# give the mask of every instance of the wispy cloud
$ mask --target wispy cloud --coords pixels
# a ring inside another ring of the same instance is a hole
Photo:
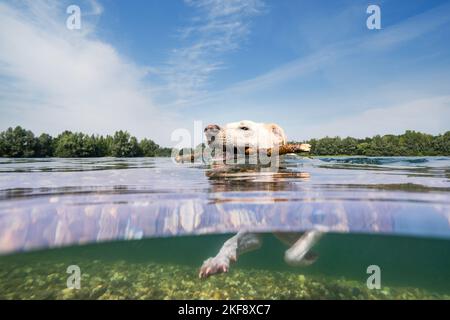
[[[216,0],[185,0],[186,5],[196,9],[196,15],[190,22],[190,24],[179,31],[180,42],[184,45],[174,49],[168,62],[168,66],[161,71],[168,82],[169,91],[175,92],[177,102],[183,102],[206,90],[208,81],[212,79],[210,75],[224,67],[223,54],[236,50],[247,37],[250,32],[250,24],[251,18],[263,12],[265,6],[261,0],[230,0],[226,1]]]
[[[95,28],[87,17],[83,15],[82,28],[79,32],[66,29],[66,6],[56,2],[34,0],[29,2],[9,4],[0,3],[0,89],[0,114],[0,125],[2,129],[15,124],[23,125],[37,132],[48,131],[55,133],[66,129],[96,133],[110,133],[114,130],[126,128],[136,135],[155,137],[159,142],[167,143],[170,136],[170,126],[175,124],[173,115],[156,107],[148,93],[148,86],[145,80],[147,69],[135,64],[119,54],[113,46],[100,40],[95,37]],[[94,1],[89,1],[81,9],[93,15],[99,15],[103,9]]]
[[[328,65],[353,54],[369,52],[373,50],[388,50],[407,42],[412,41],[450,22],[450,4],[447,3],[436,7],[418,15],[414,16],[394,25],[386,27],[373,36],[365,37],[359,37],[323,46],[319,50],[307,55],[298,58],[255,77],[241,81],[221,90],[212,91],[202,95],[195,100],[189,102],[190,105],[209,104],[225,98],[261,91],[286,82],[290,80],[306,76],[320,69],[324,69]]]

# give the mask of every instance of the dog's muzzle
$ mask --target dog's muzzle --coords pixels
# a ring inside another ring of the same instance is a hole
[[[210,124],[212,125],[208,125],[204,130],[205,136],[206,136],[208,145],[209,145],[215,141],[217,135],[221,130],[220,126],[219,126],[215,124]]]

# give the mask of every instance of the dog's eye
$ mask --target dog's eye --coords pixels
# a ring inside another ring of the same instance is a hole
[[[250,130],[248,129],[250,128],[244,126],[239,128],[242,130],[247,131]]]

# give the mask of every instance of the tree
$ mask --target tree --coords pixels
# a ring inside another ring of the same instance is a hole
[[[434,137],[432,144],[432,149],[434,154],[437,155],[441,155],[445,154],[449,155],[450,153],[450,131],[447,131],[445,134]]]
[[[111,156],[112,154],[111,150],[113,142],[113,136],[112,138],[109,134],[105,137],[101,136],[97,136],[96,138],[97,146],[99,157],[104,157]]]
[[[144,139],[140,141],[139,146],[144,157],[155,157],[159,148],[160,148],[158,144],[157,144],[153,141],[149,139]]]
[[[357,145],[357,155],[367,155],[369,152],[370,147],[370,143],[366,142],[362,142]]]
[[[111,148],[111,155],[115,157],[134,157],[142,155],[138,142],[136,138],[131,136],[128,132],[121,131],[117,131],[114,135]]]
[[[406,154],[410,156],[416,156],[429,155],[432,151],[432,144],[433,136],[425,134],[418,132],[407,130],[404,134],[400,136],[400,145]]]
[[[172,149],[170,148],[161,148],[161,147],[156,151],[155,156],[160,157],[171,157],[172,155]]]
[[[14,129],[10,127],[7,130],[0,133],[0,152],[3,157],[31,157],[35,156],[36,150],[37,140],[32,132],[28,130],[26,130],[19,126],[16,126]]]
[[[68,157],[93,157],[98,155],[97,149],[96,147],[94,138],[89,136],[82,133],[73,133],[69,131],[66,131],[61,134],[55,139],[55,156],[67,158]]]
[[[77,155],[75,155],[76,149],[76,144],[73,137],[73,133],[70,131],[64,131],[64,132],[57,136],[54,142],[54,153],[56,157],[73,157]]]
[[[356,155],[357,155],[358,148],[357,150],[358,142],[358,140],[354,138],[350,137],[346,137],[346,138],[342,140],[340,145],[339,148],[339,154]]]
[[[314,141],[314,144],[312,149],[313,153],[313,154],[322,155],[336,155],[341,154],[339,146],[341,146],[341,138],[337,137],[332,138],[327,136],[327,137]]]
[[[52,157],[54,153],[53,139],[49,134],[43,133],[39,136],[37,143],[37,149],[36,156],[41,157]]]

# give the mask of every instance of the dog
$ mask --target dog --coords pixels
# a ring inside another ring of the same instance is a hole
[[[211,149],[224,147],[228,148],[232,147],[241,150],[247,148],[259,148],[263,149],[271,148],[277,145],[281,145],[286,144],[287,139],[284,130],[279,125],[272,123],[268,124],[264,123],[258,123],[247,120],[237,122],[229,123],[222,127],[215,124],[209,125],[204,130],[208,145]]]
[[[247,120],[237,122],[229,123],[223,126],[215,124],[208,125],[204,130],[205,135],[208,147],[212,149],[217,149],[224,152],[245,153],[248,148],[257,149],[264,149],[275,148],[285,144],[287,140],[284,130],[278,125],[274,123],[259,123]],[[199,272],[199,278],[205,278],[215,274],[228,272],[232,262],[236,262],[239,256],[245,253],[259,248],[262,244],[261,235],[245,231],[240,231],[224,243],[216,256],[209,258],[203,262]],[[310,230],[303,233],[275,233],[274,235],[282,241],[291,247],[285,252],[284,259],[289,265],[298,266],[306,266],[315,262],[317,258],[316,254],[309,250],[316,244],[323,234],[320,230]]]

